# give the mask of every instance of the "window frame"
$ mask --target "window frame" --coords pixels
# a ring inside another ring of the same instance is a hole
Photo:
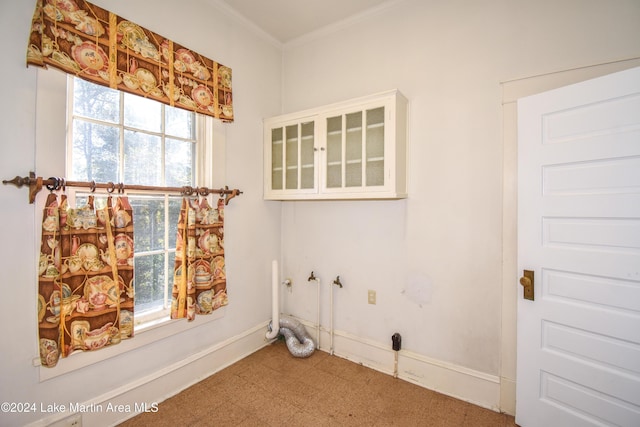
[[[119,95],[119,113],[117,122],[111,122],[81,115],[74,115],[75,83],[79,78],[72,75],[67,75],[67,125],[65,176],[71,176],[73,166],[74,120],[101,125],[105,124],[118,130],[118,180],[124,176],[125,158],[125,140],[127,132],[139,132],[147,135],[158,136],[163,142],[161,155],[164,162],[166,152],[166,139],[174,137],[165,134],[165,105],[161,104],[161,131],[146,130],[126,125],[125,116],[126,94],[122,91],[116,90]],[[171,269],[169,263],[171,253],[175,253],[175,249],[168,246],[170,229],[169,224],[172,220],[178,221],[169,217],[168,200],[173,193],[152,190],[146,191],[136,190],[125,193],[131,198],[149,196],[156,200],[164,199],[165,223],[165,248],[142,252],[134,252],[134,259],[143,256],[151,256],[155,254],[164,254],[165,269],[163,307],[150,309],[139,312],[138,307],[134,306],[134,333],[151,326],[163,323],[170,315],[172,278],[169,273]],[[212,165],[200,160],[204,155],[203,147],[212,143],[212,138],[207,138],[206,129],[206,122],[213,120],[207,116],[194,113],[194,146],[192,162],[191,166],[193,170],[193,185],[209,185],[204,175]],[[92,194],[86,190],[70,188],[66,191],[70,201],[74,206],[78,196],[84,197]],[[97,196],[107,197],[105,192],[98,192]],[[164,166],[162,172],[162,178],[166,179]]]
[[[72,77],[55,70],[37,70],[36,87],[35,94],[38,100],[36,104],[36,115],[35,168],[44,176],[64,176],[67,169],[67,150],[70,134],[67,130],[71,124],[68,120],[70,112],[68,99],[69,85],[67,79]],[[107,347],[95,352],[88,352],[59,360],[55,368],[41,367],[37,347],[34,347],[33,367],[39,367],[39,381],[43,381],[73,372],[79,369],[152,344],[157,341],[215,321],[225,316],[227,307],[222,307],[207,316],[197,316],[194,321],[188,323],[185,319],[171,320],[168,316],[136,326],[135,336],[116,345]],[[206,143],[196,143],[196,185],[214,188],[216,183],[224,183],[226,178],[225,160],[226,156],[226,129],[223,122],[208,116],[196,115],[202,118],[204,125],[199,127],[197,139]],[[44,207],[45,198],[37,198],[34,204],[35,218],[40,218]],[[41,222],[36,220],[34,224],[35,233],[34,250],[37,255],[41,230]],[[81,193],[80,189],[66,188],[70,203],[74,203],[70,193]],[[36,295],[38,285],[37,270],[34,266],[34,288]]]

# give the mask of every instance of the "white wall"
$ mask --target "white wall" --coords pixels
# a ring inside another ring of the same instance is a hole
[[[401,332],[404,348],[420,359],[454,373],[470,369],[475,379],[487,373],[486,381],[502,383],[515,381],[515,342],[512,328],[503,338],[502,299],[503,287],[509,290],[507,304],[515,304],[513,288],[518,281],[503,281],[503,259],[513,264],[515,245],[503,236],[503,226],[515,224],[514,210],[503,208],[503,179],[513,183],[513,168],[503,169],[502,81],[640,56],[640,4],[637,0],[595,1],[572,0],[514,1],[442,1],[403,0],[392,7],[337,31],[299,40],[285,47],[284,68],[284,113],[397,87],[410,101],[410,141],[409,198],[401,201],[313,202],[286,202],[283,206],[283,269],[294,281],[293,291],[283,296],[288,313],[315,322],[315,296],[305,282],[312,270],[327,283],[339,274],[345,289],[335,291],[335,328],[342,335],[390,349],[392,332]],[[435,380],[401,363],[401,374],[410,379],[456,394],[453,376]],[[352,354],[351,348],[336,346],[336,351],[375,365],[381,362]],[[377,290],[378,304],[367,305],[367,289]],[[498,409],[494,386],[493,395],[478,403]],[[328,326],[327,295],[323,289],[323,324]],[[511,307],[504,313],[515,323],[515,309]],[[390,367],[393,356],[382,356]],[[474,400],[466,391],[459,397]]]
[[[396,331],[403,335],[402,373],[407,378],[498,409],[495,393],[500,381],[515,379],[512,360],[516,349],[510,334],[501,357],[502,288],[518,285],[502,282],[503,259],[512,260],[513,245],[503,246],[503,225],[515,223],[510,209],[503,210],[503,180],[513,180],[513,175],[503,176],[502,95],[500,81],[640,56],[640,4],[637,0],[447,1],[404,0],[377,16],[371,16],[347,28],[286,46],[282,63],[279,48],[235,24],[234,20],[201,0],[181,0],[182,9],[197,11],[181,26],[170,0],[147,1],[93,0],[100,5],[233,67],[236,122],[227,126],[227,184],[246,191],[228,207],[226,251],[231,305],[211,329],[200,327],[70,374],[41,382],[31,359],[37,356],[35,298],[36,224],[40,217],[27,202],[26,191],[0,185],[0,233],[5,243],[0,250],[5,292],[0,300],[0,328],[3,344],[0,354],[0,401],[29,402],[89,401],[113,395],[133,381],[141,400],[163,389],[177,390],[215,368],[208,357],[197,358],[177,375],[160,371],[161,367],[206,353],[260,329],[270,314],[270,260],[281,256],[283,273],[294,280],[293,292],[282,295],[286,310],[310,322],[315,322],[315,287],[306,280],[312,269],[321,279],[326,303],[328,284],[339,274],[345,287],[335,290],[336,351],[384,369],[383,363],[391,364],[390,337]],[[410,192],[408,200],[373,202],[262,202],[261,118],[389,89],[398,87],[411,102],[410,151]],[[0,170],[4,178],[26,174],[35,167],[36,70],[25,68],[25,49],[34,2],[4,2],[0,6],[0,30],[3,40],[18,40],[17,44],[4,43],[2,72],[4,103],[0,108]],[[0,425],[23,425],[48,416],[42,413],[0,414]],[[451,387],[457,376],[479,381],[477,392]],[[367,289],[377,290],[377,305],[367,305]],[[228,363],[236,353],[222,349],[219,363]],[[328,306],[324,303],[322,317],[323,326],[328,326]],[[146,384],[146,379],[160,372],[164,377]],[[95,425],[105,420],[86,416]]]
[[[0,251],[0,269],[3,273],[3,296],[0,300],[0,329],[3,342],[0,354],[0,402],[35,402],[39,407],[37,412],[18,414],[0,413],[0,424],[4,426],[23,425],[39,420],[50,422],[60,415],[39,412],[40,403],[98,402],[102,399],[125,399],[124,403],[134,404],[132,396],[141,401],[156,400],[168,392],[173,393],[237,357],[262,345],[265,326],[270,314],[270,293],[271,261],[280,254],[280,204],[262,201],[262,118],[281,112],[281,52],[279,47],[239,25],[230,17],[199,0],[183,0],[178,3],[184,12],[176,13],[176,1],[154,0],[152,9],[146,0],[113,1],[95,0],[94,3],[177,41],[232,68],[236,122],[226,125],[226,181],[213,184],[244,190],[244,194],[231,202],[226,211],[226,257],[230,305],[224,309],[224,317],[207,325],[195,327],[166,339],[68,374],[40,382],[39,367],[32,366],[32,359],[38,357],[36,299],[37,222],[42,218],[27,201],[27,190],[0,185],[0,234],[4,243]],[[27,175],[46,155],[35,151],[36,105],[38,114],[47,114],[48,106],[38,103],[36,88],[36,68],[25,68],[26,48],[35,1],[3,2],[0,6],[0,34],[4,41],[2,70],[3,92],[0,120],[0,170],[4,179]],[[87,414],[84,418],[85,425],[105,425],[132,414]],[[37,136],[64,151],[64,136],[56,137],[64,127],[51,125],[47,134]],[[178,366],[184,360],[193,362],[177,373],[162,371],[163,366]],[[235,348],[234,343],[247,337],[258,336],[248,348]],[[60,365],[83,355],[61,360]],[[58,73],[52,69],[42,73]]]

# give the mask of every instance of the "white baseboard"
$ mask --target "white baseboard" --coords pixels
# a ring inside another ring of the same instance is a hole
[[[80,412],[82,425],[115,425],[138,414],[146,403],[148,410],[154,410],[154,406],[172,396],[258,350],[266,345],[265,334],[268,322],[265,322],[237,336],[232,337],[152,374],[79,404],[85,410]],[[415,384],[492,410],[514,413],[500,406],[505,402],[508,407],[511,395],[515,396],[515,383],[502,379],[506,386],[513,385],[513,394],[510,387],[501,388],[499,377],[433,359],[405,350],[400,350],[398,356],[398,378]],[[389,375],[394,375],[394,351],[388,346],[341,331],[334,331],[333,342],[333,354]],[[54,415],[39,420],[29,425],[31,427],[61,425],[72,413]],[[328,330],[320,329],[320,350],[330,352],[331,337]],[[315,340],[315,325],[298,318]]]
[[[245,332],[210,347],[154,373],[84,402],[79,403],[82,426],[101,425],[115,425],[138,414],[145,408],[150,411],[157,410],[157,404],[260,349],[266,345],[265,334],[268,321]],[[63,422],[68,418],[76,414],[61,413],[39,420],[29,425],[30,427],[60,425],[70,425]]]
[[[398,378],[458,399],[498,412],[509,412],[501,409],[501,382],[498,376],[485,373],[457,365],[430,358],[407,350],[400,350],[398,356]],[[359,337],[343,331],[334,330],[333,345],[333,354],[390,375],[394,374],[394,352],[391,347],[391,338],[387,345]],[[329,331],[321,327],[320,336],[320,350],[331,352],[331,337]],[[299,319],[306,327],[308,332],[315,340],[316,332],[316,325]]]
[[[450,396],[500,413],[500,384],[499,377],[459,366],[428,358],[412,352],[401,350],[399,356],[399,372],[398,377],[427,388]]]

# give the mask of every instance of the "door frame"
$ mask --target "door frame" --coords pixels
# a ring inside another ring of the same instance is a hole
[[[516,398],[517,314],[518,280],[520,276],[517,267],[518,256],[517,223],[517,190],[518,186],[517,153],[518,146],[517,133],[517,99],[620,71],[640,66],[640,57],[565,70],[510,80],[501,81],[503,118],[503,157],[502,238],[502,288],[500,386],[500,411],[515,416]]]

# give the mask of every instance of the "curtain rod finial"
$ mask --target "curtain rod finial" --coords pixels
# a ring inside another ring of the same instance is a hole
[[[33,204],[35,201],[36,194],[42,189],[43,181],[41,177],[36,177],[35,172],[29,172],[29,177],[23,177],[17,176],[10,180],[3,180],[3,184],[12,184],[19,188],[29,185],[29,203]]]
[[[30,185],[31,181],[31,180],[34,176],[27,177],[23,177],[17,176],[10,180],[2,180],[3,184],[12,184],[19,188],[26,185]],[[33,174],[31,171],[30,175]]]

